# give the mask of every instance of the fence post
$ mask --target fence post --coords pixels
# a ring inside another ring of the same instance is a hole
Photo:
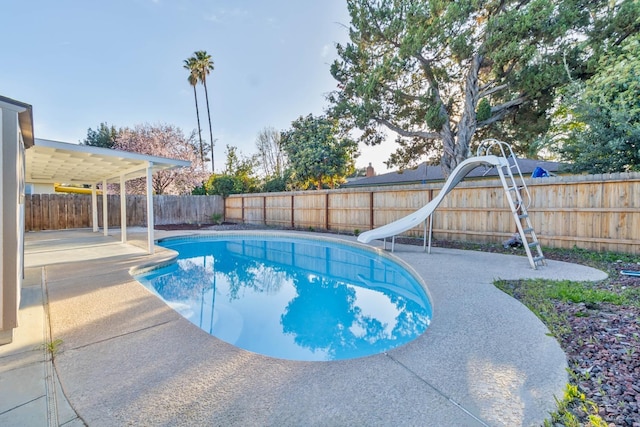
[[[246,196],[242,195],[241,200],[241,223],[244,224],[245,222],[245,205],[244,200],[245,202],[245,197]]]
[[[294,199],[294,195],[291,195],[291,199],[290,197],[291,203],[291,228],[294,229],[295,227],[295,216]]]
[[[266,211],[267,213],[266,206],[266,196],[263,196],[263,224],[265,225],[267,224]]]
[[[370,198],[369,196],[370,201],[369,205],[370,209],[370,216],[369,220],[370,224],[370,229],[373,229],[374,227],[374,193],[372,190],[370,193]]]
[[[329,192],[326,192],[325,195],[325,230],[329,231]]]

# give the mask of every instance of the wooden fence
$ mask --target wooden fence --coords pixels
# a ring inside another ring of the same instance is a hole
[[[352,233],[365,231],[388,223],[418,209],[436,196],[442,183],[405,186],[357,188],[340,190],[233,195],[224,200],[218,196],[154,196],[154,216],[157,225],[184,223],[211,223],[213,214],[224,214],[227,221],[258,224],[297,229],[313,229]],[[548,247],[572,247],[640,254],[640,173],[623,174],[570,176],[526,180],[532,196],[529,213],[541,243]],[[486,242],[502,242],[515,232],[515,225],[500,182],[496,180],[462,182],[446,197],[434,215],[434,238],[441,239]],[[87,195],[52,195],[26,195],[25,226],[26,231],[91,227],[91,197]],[[146,201],[144,196],[127,196],[127,225],[146,226]],[[118,195],[108,197],[109,226],[120,226],[120,204]],[[102,226],[102,197],[98,197],[98,223]],[[413,236],[422,236],[423,227],[417,227],[405,234]]]
[[[587,175],[526,179],[532,198],[528,211],[539,239],[544,246],[570,248],[574,246],[587,249],[640,254],[640,173]],[[443,183],[406,186],[358,188],[339,190],[231,195],[225,201],[225,220],[300,229],[321,229],[339,232],[355,233],[383,225],[417,210],[437,195]],[[501,242],[517,231],[500,180],[480,180],[460,183],[446,198],[434,214],[434,239],[486,242]],[[413,236],[421,236],[424,228],[418,227],[405,234]]]
[[[92,204],[90,195],[72,194],[34,194],[25,196],[25,231],[64,229],[92,227]],[[157,225],[190,223],[195,224],[212,223],[212,214],[218,214],[222,215],[224,211],[224,200],[219,196],[176,196],[161,195],[153,197],[154,209],[154,220]],[[127,226],[146,226],[146,197],[130,195],[127,198]],[[120,225],[120,195],[107,195],[109,227]],[[102,196],[98,196],[98,225],[102,228]]]

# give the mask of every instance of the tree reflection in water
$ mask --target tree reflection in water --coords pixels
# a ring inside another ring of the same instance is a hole
[[[398,346],[417,336],[425,330],[429,322],[429,314],[417,304],[390,292],[384,292],[397,314],[394,327],[390,331],[387,323],[376,317],[364,313],[357,296],[356,286],[346,283],[315,276],[296,275],[293,279],[298,295],[290,301],[281,317],[281,321],[284,333],[293,335],[295,343],[314,352],[321,350],[332,360],[357,357],[382,352]]]
[[[352,358],[383,352],[412,340],[428,327],[431,315],[431,307],[423,289],[404,269],[384,257],[361,250],[309,240],[245,240],[236,239],[177,242],[174,246],[170,240],[167,245],[180,253],[176,265],[138,277],[141,282],[154,289],[161,297],[193,322],[214,335],[246,349],[276,357],[309,360],[328,360]],[[188,310],[177,308],[189,306],[191,316],[185,315]],[[235,318],[220,317],[231,312]]]

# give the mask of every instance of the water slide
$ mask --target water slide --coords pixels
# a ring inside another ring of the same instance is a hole
[[[358,237],[358,241],[364,243],[368,243],[376,239],[382,239],[398,235],[419,225],[429,217],[439,205],[447,194],[469,173],[476,168],[480,166],[500,166],[509,167],[508,160],[504,157],[500,157],[492,155],[474,157],[467,159],[458,165],[450,175],[438,195],[422,208],[404,217],[383,226],[361,233]]]

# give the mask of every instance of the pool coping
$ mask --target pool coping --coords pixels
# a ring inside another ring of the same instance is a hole
[[[147,256],[142,251],[87,260],[46,264],[52,336],[64,339],[64,349],[56,358],[55,365],[66,395],[78,414],[90,425],[113,425],[125,423],[195,425],[388,425],[400,422],[409,425],[539,425],[555,406],[553,396],[560,396],[567,381],[565,354],[543,325],[529,310],[491,285],[495,278],[551,278],[575,280],[600,280],[607,275],[591,268],[551,261],[545,268],[531,271],[525,257],[434,248],[429,256],[421,248],[396,244],[394,256],[409,264],[427,283],[433,310],[433,321],[425,333],[412,342],[389,352],[364,358],[329,362],[303,362],[274,359],[240,350],[207,334],[174,312],[129,275],[130,267],[169,260],[172,255],[159,248],[155,256]],[[81,233],[77,233],[78,254],[85,253]],[[180,232],[157,232],[162,236],[200,234]],[[353,242],[354,237],[333,235],[326,237]],[[104,238],[113,247],[113,239]]]

